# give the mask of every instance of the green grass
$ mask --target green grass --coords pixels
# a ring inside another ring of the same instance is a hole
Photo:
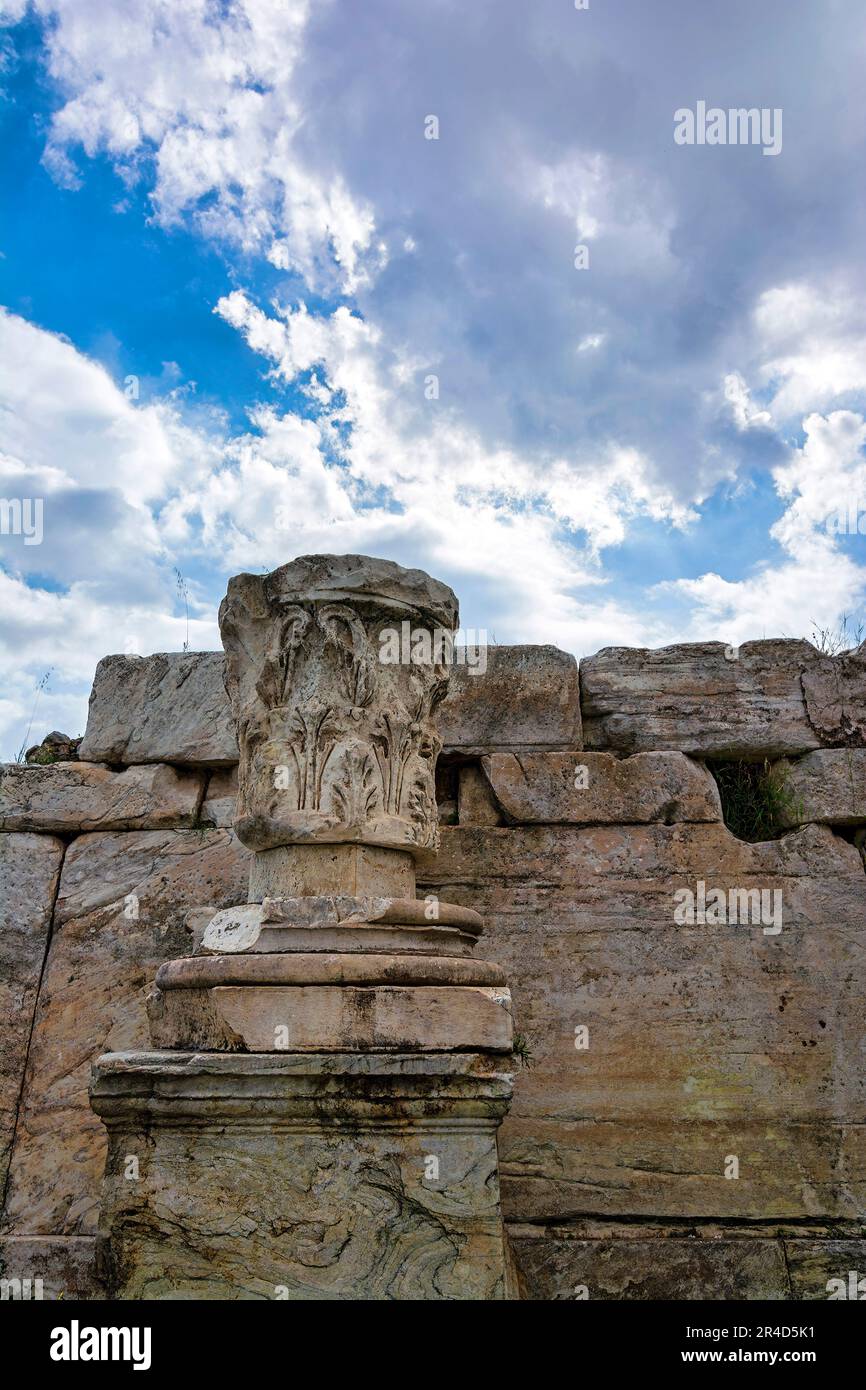
[[[751,843],[777,838],[789,826],[787,822],[799,815],[801,808],[788,787],[785,765],[765,760],[761,762],[734,761],[710,765],[719,790],[725,824],[737,838]]]
[[[512,1051],[522,1068],[529,1069],[531,1065],[532,1053],[527,1037],[523,1034],[518,1032],[514,1034]]]

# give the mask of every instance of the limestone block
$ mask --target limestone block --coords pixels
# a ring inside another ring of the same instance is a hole
[[[834,658],[822,656],[808,643],[777,639],[728,648],[721,643],[683,644],[659,650],[609,648],[581,661],[581,678],[587,748],[623,752],[672,750],[712,757],[774,757],[798,754],[828,744],[864,745],[866,646]],[[238,751],[224,681],[224,660],[222,652],[160,654],[145,658],[115,655],[104,658],[97,668],[85,739],[78,753],[87,760],[115,763],[167,762],[214,766],[237,763]],[[476,676],[460,661],[451,668],[449,692],[436,714],[445,752],[481,753],[512,749],[569,749],[582,747],[577,668],[572,657],[554,647],[489,647],[487,673]]]
[[[318,896],[299,898],[265,899],[262,904],[248,904],[218,912],[205,926],[198,950],[214,954],[337,949],[317,941],[324,931],[333,940],[335,930],[340,930],[340,938],[349,950],[416,949],[427,940],[437,947],[436,953],[449,954],[449,945],[456,943],[471,946],[483,927],[478,913],[432,899],[428,902],[351,896]]]
[[[779,639],[751,642],[734,649],[717,642],[683,644],[657,650],[622,648],[607,648],[581,662],[580,673],[584,737],[588,749],[611,749],[624,754],[671,749],[703,757],[732,758],[777,757],[802,753],[822,745],[809,717],[801,684],[828,662],[808,642]]]
[[[210,774],[205,795],[201,816],[203,822],[219,828],[230,828],[233,823],[236,807],[238,783],[236,766],[228,768],[216,769]]]
[[[228,700],[223,685],[223,654],[218,652],[156,654],[149,657],[110,655],[99,661],[90,698],[86,732],[78,756],[85,761],[132,764],[164,762],[210,766],[236,763],[239,755]]]
[[[784,761],[776,766],[782,776],[784,792],[778,816],[780,824],[799,825],[813,822],[844,825],[866,824],[866,750],[856,748],[819,749],[794,762]]]
[[[866,1200],[864,1017],[866,941],[866,880],[857,851],[825,827],[811,826],[764,844],[742,844],[721,824],[623,827],[443,828],[440,857],[419,864],[420,886],[481,909],[486,925],[477,953],[503,966],[514,996],[515,1027],[530,1054],[528,1068],[518,1072],[514,1105],[501,1133],[503,1194],[509,1219],[549,1221],[577,1213],[602,1215],[855,1218]],[[674,892],[699,880],[728,889],[759,885],[782,893],[782,931],[768,936],[759,925],[678,926],[673,920]],[[725,1155],[740,1155],[740,1180],[724,1179]]]
[[[150,1004],[151,1037],[155,1047],[256,1052],[291,1051],[484,1051],[511,1053],[510,992],[502,987],[413,985],[244,985],[156,990]],[[259,957],[242,963],[259,966],[282,962],[284,970],[297,957]],[[352,976],[348,966],[363,963],[365,957],[348,956],[341,973]],[[470,966],[471,962],[453,961],[453,966]]]
[[[256,904],[266,898],[335,895],[413,896],[415,887],[414,863],[409,852],[363,845],[335,844],[331,845],[290,845],[256,853],[251,861],[249,897]]]
[[[756,887],[779,888],[783,893],[783,937],[787,928],[844,924],[853,931],[866,927],[866,880],[857,851],[823,826],[807,826],[770,842],[748,843],[739,840],[722,824],[680,824],[669,826],[655,823],[643,826],[444,827],[440,854],[419,860],[419,894],[431,891],[444,900],[477,908],[485,919],[485,942],[493,931],[490,913],[501,923],[520,924],[532,939],[545,940],[552,932],[673,927],[674,891],[695,887],[698,880],[725,890]]]
[[[706,1239],[685,1237],[586,1239],[551,1236],[543,1227],[533,1232],[522,1226],[519,1234],[509,1231],[509,1240],[529,1298],[539,1301],[566,1301],[579,1299],[628,1301],[668,1299],[730,1301],[746,1299],[786,1300],[790,1295],[782,1240],[763,1238]]]
[[[362,956],[323,952],[308,954],[291,953],[226,956],[187,957],[165,963],[157,972],[156,987],[161,991],[210,988],[225,985],[351,985],[438,986],[452,984],[459,986],[504,986],[505,978],[503,970],[492,962],[441,957],[411,957],[389,952],[368,952]]]
[[[49,937],[53,907],[64,850],[63,843],[53,837],[27,833],[9,834],[0,834],[0,1017],[3,1029],[3,1045],[0,1051],[0,1192],[5,1184],[38,988]]]
[[[802,680],[808,719],[822,743],[861,747],[866,746],[866,641],[856,649],[809,665],[804,671]]]
[[[842,1281],[847,1298],[851,1298],[854,1284],[857,1301],[863,1301],[864,1291],[856,1286],[866,1273],[866,1238],[836,1239],[802,1239],[793,1238],[785,1240],[784,1245],[793,1299],[824,1302],[833,1294],[838,1297],[842,1292],[838,1281]],[[851,1271],[855,1271],[855,1280],[851,1280]]]
[[[722,819],[718,788],[709,771],[678,752],[644,753],[620,759],[610,753],[588,753],[492,754],[481,761],[492,792],[510,823],[626,824],[656,822],[716,822]]]
[[[458,823],[465,825],[502,825],[505,819],[492,793],[490,784],[479,766],[469,764],[458,768]]]
[[[786,1127],[782,1121],[696,1122],[689,1125],[663,1117],[638,1129],[634,1121],[598,1122],[586,1118],[527,1122],[516,1117],[499,1139],[504,1214],[509,1221],[551,1222],[589,1215],[631,1220],[700,1218],[720,1221],[856,1221],[866,1195],[866,1169],[860,1125],[830,1126],[824,1122]],[[741,1175],[738,1181],[724,1179],[724,1169],[730,1155],[739,1158]]]
[[[437,713],[437,725],[445,750],[476,754],[502,749],[569,749],[581,747],[581,719],[577,664],[573,656],[549,644],[516,646],[489,646],[486,651],[486,670],[481,671],[461,661],[459,648],[451,672],[449,691]]]
[[[106,1294],[97,1276],[94,1237],[0,1236],[0,1280],[30,1282],[30,1297],[36,1297],[37,1281],[41,1297],[47,1301],[102,1301]],[[10,1296],[17,1297],[17,1290]]]
[[[224,653],[162,653],[147,657],[110,655],[98,664],[90,703],[87,733],[78,754],[86,760],[113,763],[165,762],[217,768],[238,763],[238,747],[228,698],[224,686]],[[449,693],[436,711],[436,721],[445,752],[481,753],[504,748],[580,748],[580,710],[577,666],[573,657],[552,646],[488,647],[486,673],[474,676],[457,649],[450,673]]]
[[[115,771],[101,764],[76,761],[46,765],[7,765],[0,767],[0,830],[28,829],[76,834],[80,832],[177,828],[194,823],[202,790],[201,773],[179,771],[164,764],[151,764]]]
[[[497,1176],[496,1129],[510,1094],[510,1078],[479,1056],[251,1055],[158,1054],[101,1058],[94,1075],[93,1103],[110,1132],[101,1221],[111,1297],[126,1299],[176,1298],[330,1300],[500,1299],[505,1296],[505,1255]],[[124,1179],[130,1153],[140,1158],[139,1182]]]
[[[55,926],[37,1008],[17,1137],[10,1165],[7,1218],[11,1234],[92,1234],[105,1148],[104,1130],[88,1106],[87,1086],[90,1064],[105,1046],[134,1047],[148,1043],[145,999],[158,967],[170,956],[186,954],[190,944],[184,921],[188,909],[210,900],[214,908],[245,900],[249,855],[229,831],[165,831],[96,833],[79,837],[67,849],[55,912]]]

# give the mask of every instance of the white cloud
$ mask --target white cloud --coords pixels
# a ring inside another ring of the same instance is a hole
[[[45,331],[0,307],[0,424],[7,471],[14,467],[36,471],[56,489],[64,485],[115,489],[128,505],[138,508],[162,496],[179,476],[207,469],[213,457],[202,435],[185,427],[177,412],[165,401],[139,405],[128,399],[101,365],[83,355],[63,337]],[[146,533],[149,528],[149,513],[141,511]]]
[[[313,393],[323,410],[319,423],[322,447],[343,457],[352,477],[371,488],[387,486],[404,506],[442,507],[452,497],[480,509],[487,502],[508,510],[529,504],[547,511],[549,517],[589,536],[593,553],[624,538],[626,519],[641,514],[682,527],[697,516],[654,480],[650,463],[635,450],[610,444],[586,460],[559,458],[531,459],[509,449],[491,449],[439,400],[425,401],[420,389],[413,396],[392,390],[392,379],[404,382],[409,374],[399,356],[387,356],[379,331],[343,306],[329,316],[311,315],[303,304],[296,309],[276,307],[276,317],[267,315],[239,290],[220,300],[215,310],[242,333],[249,345],[273,363],[276,375],[288,382],[317,368]],[[348,427],[347,441],[337,435],[335,426]]]
[[[770,428],[773,422],[771,412],[755,407],[752,401],[751,393],[742,376],[738,372],[727,374],[724,381],[724,395],[730,406],[731,413],[738,429],[745,431],[751,428]]]
[[[538,164],[532,154],[523,160],[515,161],[511,176],[517,191],[539,201],[548,212],[564,215],[572,221],[577,244],[603,242],[606,263],[627,256],[631,270],[646,269],[656,275],[673,272],[676,263],[669,244],[676,218],[662,186],[650,175],[598,151],[590,153],[570,154],[554,164]]]
[[[788,504],[769,535],[783,550],[784,560],[758,562],[749,577],[731,582],[712,572],[693,580],[679,580],[666,588],[678,590],[696,604],[692,625],[696,636],[720,633],[733,643],[764,636],[807,636],[813,625],[834,629],[842,614],[858,613],[866,602],[866,566],[858,563],[839,542],[839,534],[827,521],[858,507],[866,511],[866,420],[850,411],[837,411],[826,417],[814,413],[804,421],[805,443],[772,472],[778,494]]]
[[[760,357],[756,375],[763,387],[772,393],[770,410],[779,420],[798,420],[812,410],[825,408],[841,397],[856,393],[866,393],[866,306],[861,296],[842,285],[796,282],[771,288],[760,296],[754,315]]]
[[[133,405],[101,366],[76,350],[67,340],[0,309],[0,424],[5,446],[0,458],[0,495],[42,502],[42,543],[29,546],[22,535],[0,536],[0,662],[4,671],[4,691],[0,709],[0,746],[8,756],[17,752],[40,677],[51,668],[49,688],[39,696],[39,728],[46,723],[82,733],[88,687],[97,661],[109,651],[179,649],[185,640],[185,621],[174,613],[172,558],[161,533],[159,506],[179,490],[207,477],[221,452],[218,437],[186,423],[172,400]],[[212,608],[192,586],[191,642],[212,646],[217,636]]]
[[[772,528],[771,534],[791,553],[808,544],[822,531],[832,536],[837,533],[827,523],[847,511],[852,503],[866,506],[866,423],[861,415],[848,411],[835,411],[828,418],[812,413],[804,422],[805,442],[801,449],[793,451],[790,461],[774,470],[774,477],[779,495],[790,501],[785,512]]]
[[[276,266],[299,270],[312,285],[338,282],[350,293],[385,261],[374,241],[372,209],[352,194],[339,170],[314,167],[299,149],[305,118],[294,95],[293,80],[310,14],[309,0],[241,0],[221,8],[200,0],[143,0],[120,9],[112,0],[35,0],[35,9],[53,21],[47,36],[50,73],[67,99],[53,117],[45,159],[51,172],[66,185],[77,186],[76,156],[80,148],[90,157],[106,152],[132,180],[140,175],[144,161],[154,161],[154,216],[165,227],[190,215],[204,234],[268,257]]]
[[[128,185],[143,181],[161,227],[187,226],[234,258],[228,284],[279,283],[292,302],[261,308],[251,292],[235,288],[214,307],[270,367],[270,404],[249,402],[249,428],[230,438],[219,418],[194,413],[180,390],[142,406],[127,401],[104,370],[61,338],[6,315],[2,477],[45,490],[53,533],[38,558],[6,545],[10,600],[31,618],[7,645],[33,676],[56,652],[66,679],[141,628],[143,646],[180,645],[170,566],[180,563],[193,591],[194,645],[216,642],[213,613],[226,572],[278,564],[302,550],[368,550],[431,569],[469,596],[475,622],[516,640],[555,640],[580,652],[613,643],[656,644],[684,636],[682,620],[644,612],[617,597],[612,559],[643,521],[681,530],[701,522],[696,508],[723,479],[747,499],[751,473],[772,467],[784,513],[770,536],[755,535],[755,556],[777,543],[782,554],[740,580],[708,573],[674,587],[693,606],[692,633],[725,623],[732,640],[802,626],[803,604],[853,606],[863,576],[818,516],[828,494],[859,484],[859,417],[809,420],[806,444],[778,462],[803,417],[865,387],[866,321],[856,289],[799,282],[779,268],[785,247],[755,242],[747,263],[758,305],[750,318],[739,311],[743,238],[762,222],[757,188],[717,160],[707,181],[673,154],[666,92],[664,139],[653,144],[654,36],[623,20],[614,51],[573,49],[575,16],[562,7],[512,6],[507,24],[497,3],[439,7],[434,25],[426,9],[383,2],[372,22],[365,8],[304,0],[140,0],[34,0],[45,19],[48,66],[61,101],[51,120],[45,162],[62,183],[81,182],[85,159],[107,155]],[[441,108],[441,140],[423,141],[422,113]],[[591,241],[592,270],[574,269],[573,247]],[[502,75],[522,74],[502,103]],[[800,71],[785,62],[795,92]]]
[[[608,640],[623,640],[653,627],[606,596],[597,553],[625,535],[625,519],[640,512],[681,523],[685,518],[648,480],[644,460],[629,450],[610,449],[582,474],[560,459],[545,472],[510,450],[491,451],[438,401],[401,407],[377,333],[345,307],[320,317],[300,308],[269,316],[236,292],[217,307],[271,363],[282,380],[305,378],[320,407],[314,419],[264,406],[252,411],[249,432],[229,437],[185,417],[183,395],[135,406],[99,366],[61,338],[9,314],[0,315],[0,410],[9,421],[10,450],[0,463],[3,484],[45,497],[44,545],[26,548],[21,537],[3,537],[4,620],[0,626],[0,651],[20,672],[5,697],[6,740],[15,740],[37,680],[51,666],[56,685],[40,697],[43,723],[82,722],[86,686],[98,658],[109,651],[179,649],[187,634],[174,589],[173,566],[181,567],[191,592],[190,642],[193,648],[216,645],[215,604],[226,573],[281,564],[295,553],[332,550],[391,554],[449,577],[457,588],[473,594],[474,624],[519,640],[545,639],[585,648],[604,627]],[[581,551],[565,528],[585,530],[589,544]]]

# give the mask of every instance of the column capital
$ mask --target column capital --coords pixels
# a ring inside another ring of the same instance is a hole
[[[266,575],[242,574],[231,579],[218,616],[226,658],[226,685],[237,725],[240,754],[236,834],[258,853],[286,845],[347,843],[419,851],[439,847],[434,772],[440,746],[432,713],[446,692],[459,603],[450,588],[422,572],[379,559],[350,556],[304,556]]]

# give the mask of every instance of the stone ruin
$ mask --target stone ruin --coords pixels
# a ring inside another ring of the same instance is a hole
[[[0,774],[0,1011],[6,1036],[0,1066],[0,1278],[42,1278],[49,1296],[116,1298],[827,1299],[828,1282],[866,1267],[864,944],[866,937],[866,647],[831,657],[800,641],[686,644],[657,651],[609,648],[580,662],[551,646],[490,647],[485,669],[453,660],[447,642],[426,661],[382,661],[384,633],[402,626],[449,635],[458,627],[454,593],[422,572],[363,557],[317,557],[231,580],[219,617],[225,652],[106,657],[98,666],[83,741],[51,738]],[[745,837],[743,799],[765,832]]]

